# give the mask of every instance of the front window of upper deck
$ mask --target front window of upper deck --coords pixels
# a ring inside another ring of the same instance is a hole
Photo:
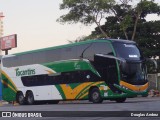
[[[117,57],[123,58],[127,60],[141,60],[141,55],[139,50],[135,44],[120,43],[114,43],[113,45],[116,51]]]
[[[117,55],[117,57],[122,58],[126,60],[124,63],[124,61],[119,64],[120,65],[121,77],[122,77],[121,79],[129,83],[136,85],[142,85],[146,83],[147,82],[146,77],[146,72],[147,74],[145,62],[144,63],[143,58],[140,52],[140,51],[135,44],[119,43],[114,43],[113,45]]]

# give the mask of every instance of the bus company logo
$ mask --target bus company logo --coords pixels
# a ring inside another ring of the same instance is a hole
[[[15,69],[16,73],[16,76],[22,76],[31,75],[35,75],[36,74],[35,69],[33,69],[21,70],[18,68]]]

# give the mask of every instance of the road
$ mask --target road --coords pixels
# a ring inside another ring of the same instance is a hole
[[[61,102],[58,104],[50,104],[36,105],[32,105],[14,106],[10,104],[9,105],[7,104],[0,107],[0,111],[8,111],[29,112],[34,111],[38,112],[43,111],[52,111],[52,113],[48,112],[53,115],[57,112],[55,111],[73,111],[72,113],[70,112],[69,113],[61,112],[59,114],[60,117],[55,116],[54,118],[47,117],[37,118],[33,118],[31,119],[36,119],[53,120],[51,119],[60,120],[66,120],[70,119],[79,120],[77,119],[86,120],[100,120],[111,119],[126,120],[130,119],[137,120],[138,117],[132,117],[128,118],[122,117],[116,118],[118,117],[105,117],[101,114],[103,114],[103,112],[97,112],[100,111],[129,111],[129,116],[132,112],[135,116],[135,114],[142,112],[140,111],[145,111],[144,114],[149,113],[147,112],[151,113],[158,114],[159,118],[152,117],[152,119],[156,120],[160,119],[160,97],[154,97],[148,98],[141,97],[143,98],[133,98],[127,99],[125,103],[117,103],[113,101],[105,101],[101,104],[94,104],[90,102],[86,101],[76,101],[70,102],[72,101],[65,102]],[[81,112],[74,114],[75,111],[94,111],[93,113]],[[149,120],[151,119],[149,117],[141,117],[138,119]],[[77,114],[81,116],[85,115],[84,116],[86,117],[75,117]],[[17,119],[15,120],[20,119],[22,118],[11,118],[12,120]],[[120,116],[126,113],[124,112],[122,112]],[[100,113],[100,117],[99,114],[96,118],[96,114],[99,113]],[[87,114],[91,116],[88,119]],[[70,117],[63,117],[67,115]],[[91,117],[92,114],[95,117]],[[24,118],[22,119],[27,119],[28,118]],[[115,113],[117,112],[113,112],[111,113]],[[141,112],[136,112],[139,111]],[[142,115],[143,116],[143,112]],[[72,115],[73,113],[73,117]]]

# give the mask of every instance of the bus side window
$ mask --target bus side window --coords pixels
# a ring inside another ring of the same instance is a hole
[[[84,58],[86,58],[90,60],[90,61],[94,61],[94,55],[97,54],[112,55],[113,55],[113,52],[109,44],[110,43],[102,43],[97,42],[93,43],[90,47],[89,46],[87,50],[86,48],[86,51],[84,53]]]
[[[62,59],[61,56],[62,58],[61,53],[63,56],[62,51],[62,49],[58,49],[54,50],[55,49],[51,50],[45,51],[45,55],[44,53],[45,57],[45,63],[50,62],[58,61]]]
[[[60,59],[65,60],[72,59],[76,59],[77,47],[69,47],[67,48],[63,48],[62,53],[62,58]]]
[[[11,57],[3,58],[3,63],[4,67],[14,67],[19,65],[20,67],[21,63],[21,62],[17,56],[13,56],[15,57]]]

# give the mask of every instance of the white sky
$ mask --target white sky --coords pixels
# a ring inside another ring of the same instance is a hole
[[[56,19],[60,17],[66,11],[60,11],[59,8],[59,4],[62,3],[62,0],[0,0],[0,12],[3,12],[4,16],[5,16],[3,20],[4,32],[3,31],[4,35],[5,36],[13,34],[17,34],[18,38],[18,47],[11,50],[9,53],[14,53],[31,50],[60,45],[69,43],[68,42],[68,40],[74,40],[79,37],[84,35],[88,35],[93,31],[96,26],[96,25],[89,26],[85,26],[81,24],[77,24],[67,25],[69,24],[61,25],[60,23],[56,22]],[[160,18],[155,15],[150,15],[146,18],[149,20],[160,20]],[[156,2],[160,2],[160,0],[156,0]]]

